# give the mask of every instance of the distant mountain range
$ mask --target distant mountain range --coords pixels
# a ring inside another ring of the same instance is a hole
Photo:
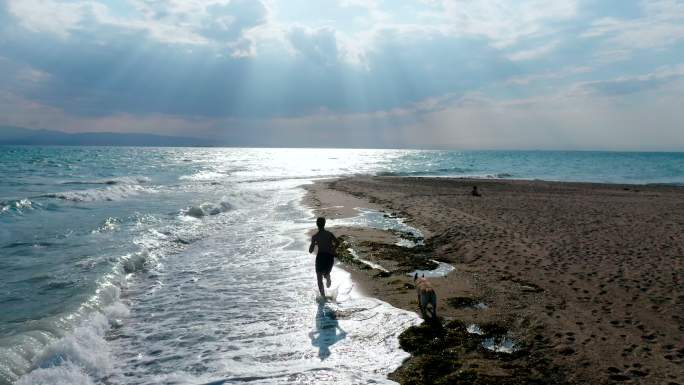
[[[0,127],[0,145],[48,145],[85,146],[215,146],[219,143],[205,139],[148,134],[126,133],[67,133],[58,131],[29,129],[16,127]]]

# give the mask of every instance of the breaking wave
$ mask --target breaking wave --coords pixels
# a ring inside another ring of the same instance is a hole
[[[55,193],[50,193],[37,196],[36,198],[51,198],[75,202],[115,201],[124,199],[130,196],[145,193],[154,192],[154,189],[136,184],[115,184],[105,188],[101,188],[78,190],[67,191]]]
[[[144,177],[116,177],[118,178],[104,179],[93,180],[75,181],[67,181],[60,183],[63,185],[106,185],[129,184],[131,185],[136,184],[143,184],[151,182],[150,178]]]
[[[196,206],[191,206],[181,211],[184,215],[196,218],[201,218],[206,216],[210,216],[217,215],[230,210],[234,208],[228,201],[223,200],[218,203],[210,203],[206,202]]]
[[[191,175],[180,176],[178,180],[201,181],[215,181],[226,177],[229,175],[219,172],[203,170]]]
[[[35,209],[40,207],[41,205],[29,199],[24,198],[20,199],[3,201],[0,201],[0,214],[9,213],[9,212],[22,213],[26,211]]]
[[[121,276],[112,275],[100,282],[94,296],[80,306],[76,312],[39,321],[32,330],[0,340],[0,346],[9,347],[0,351],[0,361],[4,362],[0,367],[0,381],[25,385],[46,384],[94,384],[92,378],[100,378],[111,366],[108,349],[104,336],[110,326],[119,323],[121,318],[127,314],[128,310],[119,300],[123,280]]]
[[[149,270],[157,266],[159,255],[166,251],[167,244],[158,240],[142,240],[137,243],[157,244],[151,248],[142,247],[139,251],[120,256],[113,265],[111,270],[100,279],[93,295],[74,312],[38,321],[33,329],[21,334],[0,339],[0,353],[0,383],[14,383],[24,385],[72,384],[79,385],[94,384],[111,370],[112,364],[108,345],[104,337],[109,329],[120,327],[123,323],[122,319],[128,316],[129,310],[120,300],[121,292],[127,287],[127,275]]]

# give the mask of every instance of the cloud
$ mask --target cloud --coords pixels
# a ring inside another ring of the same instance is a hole
[[[206,24],[201,27],[200,31],[204,36],[217,41],[223,41],[227,42],[234,41],[242,36],[244,31],[262,24],[266,21],[267,10],[262,2],[250,0],[234,0],[227,4],[212,4],[206,8],[207,14],[211,16]]]
[[[635,100],[627,98],[605,98],[599,95],[589,95],[569,100],[561,95],[554,97],[542,97],[526,100],[512,100],[502,101],[481,99],[479,103],[456,104],[424,115],[416,123],[399,126],[398,130],[406,143],[412,143],[415,147],[475,149],[535,149],[588,150],[678,150],[684,149],[684,138],[681,134],[681,122],[684,117],[684,112],[677,108],[679,98],[683,97],[681,80],[670,88],[667,97],[656,97]]]
[[[600,39],[603,46],[602,56],[609,60],[624,60],[634,54],[635,51],[647,49],[663,50],[684,40],[684,3],[680,0],[645,0],[640,3],[642,12],[641,17],[626,19],[627,18],[605,17],[592,22],[590,26],[581,36],[585,38]]]
[[[80,27],[80,23],[88,12],[90,7],[87,3],[60,3],[50,0],[11,0],[7,2],[8,12],[17,19],[22,26],[33,32],[43,32],[55,35],[63,39],[68,37],[72,31]]]
[[[437,9],[429,14],[436,21],[450,25],[449,30],[456,35],[470,35],[487,37],[494,47],[501,48],[510,46],[526,38],[549,35],[556,30],[558,24],[575,18],[577,14],[578,4],[577,0],[525,0],[512,2],[504,0],[481,1],[435,0],[429,0],[425,2],[434,5]]]
[[[295,26],[288,32],[288,38],[296,53],[302,55],[308,60],[324,65],[335,65],[338,61],[338,50],[336,34],[334,30],[330,28],[311,29],[299,26]]]
[[[469,1],[459,0],[342,0],[323,2],[300,0],[69,0],[7,0],[0,8],[0,89],[5,105],[0,108],[5,123],[40,128],[130,130],[181,135],[228,136],[236,143],[257,143],[265,135],[264,145],[280,139],[289,143],[320,144],[332,138],[338,144],[361,146],[364,140],[375,146],[481,146],[502,147],[562,143],[586,144],[589,128],[599,130],[601,124],[633,124],[608,115],[619,114],[622,107],[635,123],[671,109],[678,114],[674,101],[682,94],[672,86],[681,82],[684,4],[675,0],[587,2],[576,0]],[[619,58],[621,66],[610,64]]]
[[[259,0],[210,0],[206,1],[188,0],[155,1],[141,0],[131,0],[132,8],[121,14],[106,3],[88,0],[65,2],[54,0],[8,0],[8,10],[21,26],[33,32],[52,34],[63,39],[70,37],[75,31],[87,31],[95,36],[100,36],[104,32],[113,29],[138,33],[163,43],[180,44],[233,44],[240,39],[245,31],[265,23],[269,9]]]
[[[345,60],[346,48],[337,31],[330,28],[313,28],[298,26],[282,31],[287,40],[288,45],[259,46],[259,55],[236,59],[223,47],[209,44],[170,46],[139,31],[107,25],[97,30],[98,39],[93,39],[93,31],[84,29],[73,29],[68,39],[51,39],[42,34],[18,33],[12,38],[0,43],[0,50],[17,63],[30,63],[33,68],[50,76],[25,96],[41,103],[54,106],[73,114],[88,116],[128,113],[133,114],[163,114],[216,117],[298,116],[322,110],[357,112],[391,109],[447,93],[463,93],[510,76],[515,70],[501,53],[477,39],[455,38],[437,33],[385,30],[374,36],[373,49],[364,54],[364,67]],[[146,17],[166,18],[171,16],[156,12]]]
[[[584,82],[574,85],[572,94],[579,95],[584,95],[593,94],[607,96],[615,96],[641,93],[647,91],[654,90],[668,84],[684,79],[684,64],[676,67],[663,67],[652,73],[638,76],[628,77],[622,77],[615,79]]]
[[[508,58],[513,61],[521,61],[538,59],[551,53],[558,45],[558,41],[553,41],[537,47],[521,51],[518,51],[508,55]]]
[[[535,73],[531,75],[516,76],[506,80],[506,84],[517,85],[528,85],[534,82],[564,79],[573,76],[581,74],[586,74],[592,72],[592,68],[587,66],[580,66],[576,67],[566,67],[561,69]]]

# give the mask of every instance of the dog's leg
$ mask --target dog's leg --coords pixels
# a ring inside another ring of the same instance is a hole
[[[421,294],[419,292],[417,295],[417,300],[420,311],[423,316],[424,318],[425,316],[425,312],[424,308],[422,304],[421,298]]]
[[[437,319],[437,301],[436,294],[433,293],[433,295],[431,299],[432,305],[432,312],[433,318]]]

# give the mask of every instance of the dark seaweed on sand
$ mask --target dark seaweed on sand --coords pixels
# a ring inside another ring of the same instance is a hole
[[[486,338],[504,335],[508,329],[502,324],[487,324],[480,326],[484,334],[480,335],[468,333],[465,324],[457,319],[443,323],[439,322],[425,323],[409,328],[399,336],[400,346],[412,355],[401,367],[388,377],[393,380],[405,385],[432,384],[438,385],[455,384],[473,385],[496,384],[506,385],[521,384],[566,384],[564,377],[559,369],[551,364],[548,358],[530,353],[530,346],[524,346],[516,352],[511,354],[490,352],[482,347],[482,341]]]

